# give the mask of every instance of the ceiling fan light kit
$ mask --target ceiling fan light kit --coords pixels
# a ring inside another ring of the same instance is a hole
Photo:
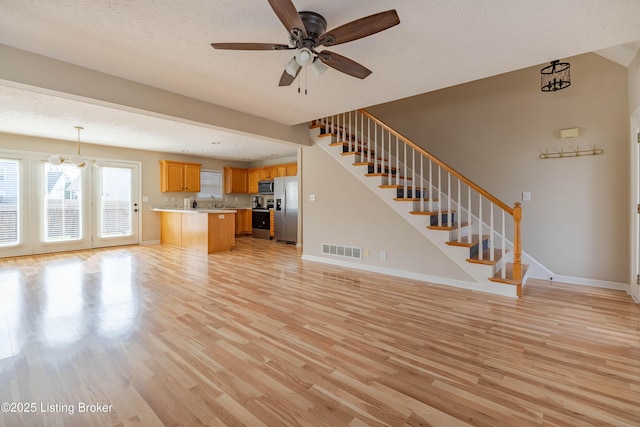
[[[309,11],[297,11],[291,0],[268,0],[271,7],[286,29],[289,35],[289,45],[268,43],[211,43],[212,47],[216,49],[247,50],[296,50],[295,56],[287,63],[280,79],[279,86],[289,86],[296,78],[303,67],[311,66],[316,76],[320,76],[330,67],[356,78],[365,79],[372,71],[348,58],[327,50],[319,51],[315,49],[321,46],[333,46],[363,38],[387,29],[401,23],[395,9],[381,12],[352,21],[330,31],[326,31],[327,25],[326,19],[318,13]]]

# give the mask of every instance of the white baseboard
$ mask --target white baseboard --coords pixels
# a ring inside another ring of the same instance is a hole
[[[142,241],[141,245],[154,245],[162,243],[159,241],[161,240],[150,240],[148,241]]]
[[[348,268],[355,269],[392,276],[422,281],[434,284],[439,284],[446,285],[473,290],[480,291],[478,283],[461,281],[452,279],[405,271],[369,265],[367,265],[346,261],[330,259],[311,255],[302,255],[301,259],[304,261],[309,261],[321,263]]]
[[[628,284],[624,283],[592,279],[571,276],[557,275],[552,276],[552,282],[559,282],[563,283],[579,285],[602,288],[625,291],[628,291]],[[549,280],[549,277],[542,278],[532,277],[542,280]]]

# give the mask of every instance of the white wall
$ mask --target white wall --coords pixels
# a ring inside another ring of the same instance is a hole
[[[370,112],[509,204],[520,200],[522,191],[532,192],[532,201],[523,203],[523,250],[557,274],[622,283],[629,282],[628,238],[629,234],[629,164],[627,84],[627,69],[593,53],[566,59],[571,63],[572,86],[556,93],[541,93],[539,71],[545,64],[369,108]],[[553,160],[539,160],[538,155],[546,150],[585,148],[595,145],[603,150],[605,155]],[[560,129],[579,127],[582,136],[573,140],[559,140]]]

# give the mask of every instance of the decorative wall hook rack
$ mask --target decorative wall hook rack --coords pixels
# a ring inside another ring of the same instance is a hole
[[[538,158],[543,159],[566,158],[588,156],[602,155],[605,150],[596,148],[595,143],[591,149],[585,149],[581,150],[578,145],[575,150],[571,149],[568,151],[564,151],[564,148],[560,147],[560,151],[556,150],[554,152],[550,152],[546,148],[545,152],[540,154]]]

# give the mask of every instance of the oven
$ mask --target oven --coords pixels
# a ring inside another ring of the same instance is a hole
[[[270,213],[269,209],[252,209],[252,236],[256,238],[270,239]]]

